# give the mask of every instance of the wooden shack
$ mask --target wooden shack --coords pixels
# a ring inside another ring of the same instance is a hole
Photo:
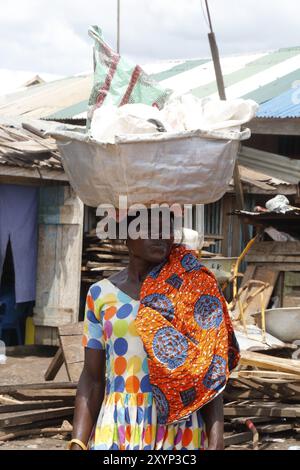
[[[39,200],[38,217],[38,256],[35,306],[33,312],[33,320],[35,327],[35,344],[57,345],[57,326],[78,321],[79,296],[80,292],[83,221],[84,208],[82,203],[74,193],[71,188],[62,167],[60,157],[56,149],[55,142],[49,138],[45,139],[42,133],[47,127],[47,123],[21,124],[18,120],[13,121],[6,119],[4,124],[0,125],[0,184],[35,185],[38,189]]]

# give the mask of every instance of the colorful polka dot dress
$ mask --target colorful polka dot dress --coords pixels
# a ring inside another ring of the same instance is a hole
[[[91,286],[87,298],[84,326],[83,346],[98,350],[106,350],[106,392],[98,418],[89,442],[89,448],[93,450],[183,450],[187,449],[196,450],[205,449],[207,445],[205,426],[200,411],[195,412],[186,420],[175,424],[165,425],[158,424],[156,406],[151,385],[149,379],[148,360],[142,341],[136,330],[135,321],[139,308],[140,302],[133,299],[113,285],[109,280],[105,279]]]

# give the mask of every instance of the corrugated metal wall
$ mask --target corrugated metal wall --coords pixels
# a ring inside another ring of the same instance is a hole
[[[221,248],[222,238],[217,239],[218,237],[222,237],[223,212],[223,208],[222,199],[214,203],[205,205],[204,210],[204,228],[205,238],[207,239],[216,237],[215,244],[206,249],[214,253],[221,253]]]

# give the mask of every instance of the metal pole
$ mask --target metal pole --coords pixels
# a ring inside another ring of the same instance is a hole
[[[119,55],[120,51],[120,0],[117,0],[117,52]]]
[[[208,37],[212,56],[213,60],[216,78],[219,96],[221,100],[226,100],[225,88],[224,84],[222,71],[220,61],[219,53],[215,35],[213,31],[212,23],[208,4],[208,0],[205,0],[206,7],[209,24],[210,29],[210,33],[208,33]]]

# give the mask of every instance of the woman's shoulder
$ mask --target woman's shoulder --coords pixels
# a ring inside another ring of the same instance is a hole
[[[93,299],[95,301],[106,296],[110,294],[115,294],[117,289],[115,285],[107,279],[105,278],[91,285],[89,289],[88,295],[90,295]]]
[[[98,320],[101,318],[100,313],[103,309],[110,307],[116,307],[118,300],[118,293],[116,287],[107,279],[103,279],[91,285],[88,292],[86,301],[86,305],[88,310],[92,311]]]

